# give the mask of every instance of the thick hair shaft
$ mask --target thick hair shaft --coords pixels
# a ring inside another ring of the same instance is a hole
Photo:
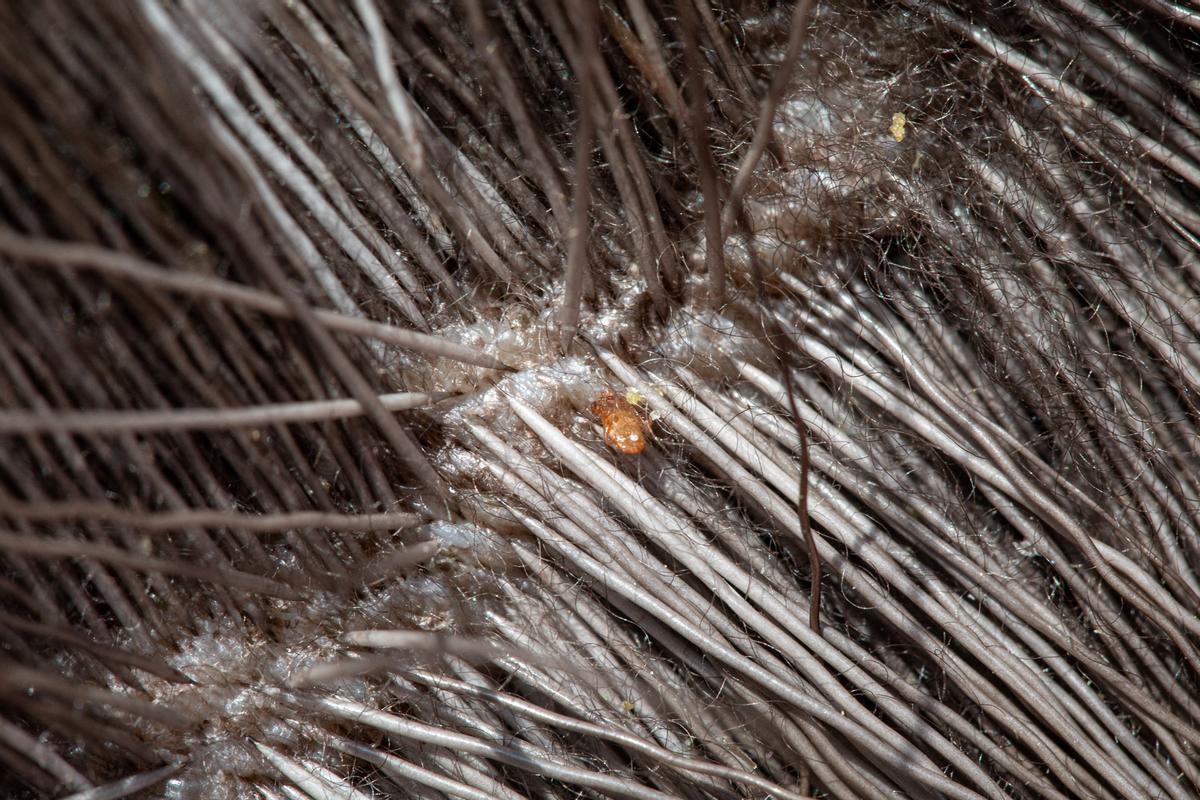
[[[0,793],[7,797],[358,798],[1188,798],[1200,795],[1200,413],[1200,13],[1162,0],[716,2],[157,0],[117,3],[0,2]]]

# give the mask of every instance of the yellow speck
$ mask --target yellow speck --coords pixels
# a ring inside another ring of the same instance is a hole
[[[892,115],[891,121],[890,132],[896,142],[902,142],[906,134],[906,115],[902,112],[897,112]]]
[[[630,405],[637,406],[643,405],[645,400],[644,396],[637,389],[629,389],[625,394],[624,398]]]
[[[635,705],[633,702],[626,700],[621,703],[623,708],[627,713],[631,712],[635,709]]]

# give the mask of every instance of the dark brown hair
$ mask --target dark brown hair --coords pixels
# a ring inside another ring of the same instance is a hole
[[[0,3],[0,773],[5,796],[334,797],[1191,797],[1200,792],[1198,523],[1200,81],[1195,68],[1200,15],[1164,0],[979,3],[713,3],[257,0],[84,3]],[[590,405],[607,391],[633,400],[651,439],[639,455],[611,450]]]

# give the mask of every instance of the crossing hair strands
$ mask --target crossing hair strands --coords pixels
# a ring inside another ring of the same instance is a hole
[[[1197,432],[1200,142],[1196,62],[1200,15],[1160,0],[959,3],[459,2],[141,0],[126,3],[0,3],[0,617],[0,782],[11,797],[336,798],[714,797],[1189,798],[1199,793],[1197,712],[1200,479]],[[590,406],[605,392],[636,392],[645,445],[635,458],[612,450]]]

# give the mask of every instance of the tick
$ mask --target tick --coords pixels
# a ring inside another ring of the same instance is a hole
[[[606,443],[623,454],[634,455],[642,453],[646,447],[647,433],[646,426],[638,409],[627,399],[610,390],[606,390],[591,404],[591,410],[600,420],[604,428]]]

